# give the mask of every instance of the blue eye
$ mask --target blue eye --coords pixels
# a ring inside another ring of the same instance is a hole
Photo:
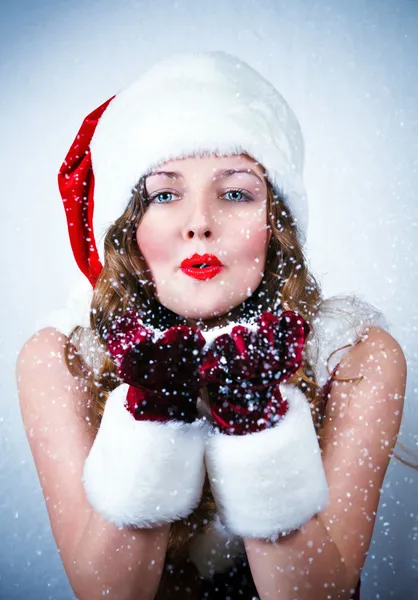
[[[242,202],[249,202],[254,201],[252,197],[241,189],[233,188],[223,193],[222,196],[227,196],[227,194],[234,194],[240,197],[231,198],[227,199],[233,202],[241,203]],[[172,199],[169,198],[161,201],[157,200],[163,196],[175,197],[177,195],[172,192],[167,191],[163,191],[148,198],[148,203],[164,204],[171,203]]]
[[[249,202],[253,200],[253,198],[249,195],[244,192],[244,190],[240,189],[231,189],[224,192],[225,197],[228,194],[240,194],[243,199],[232,198],[230,199],[234,202]]]
[[[150,203],[156,201],[156,199],[164,195],[173,196],[175,195],[171,192],[165,191],[163,192],[161,192],[153,196],[149,197],[149,201]],[[159,203],[160,204],[169,203],[170,201],[171,200],[159,202],[155,202],[158,204]]]

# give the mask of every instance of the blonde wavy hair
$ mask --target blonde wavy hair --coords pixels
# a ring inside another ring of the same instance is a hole
[[[147,207],[147,196],[143,177],[134,189],[126,210],[107,231],[104,241],[105,263],[94,290],[90,315],[90,331],[102,352],[99,366],[93,369],[84,360],[79,345],[85,328],[76,325],[70,333],[66,344],[65,359],[69,370],[74,377],[81,380],[89,398],[89,422],[85,425],[98,430],[109,393],[120,384],[115,363],[107,351],[105,334],[115,316],[133,308],[140,314],[144,323],[161,329],[180,324],[186,324],[183,318],[160,305],[155,297],[150,273],[136,243],[136,231]],[[251,314],[267,310],[274,312],[278,309],[297,311],[310,325],[323,299],[319,285],[307,266],[307,262],[296,234],[296,224],[285,203],[284,195],[274,191],[267,179],[267,215],[272,234],[267,252],[265,271],[262,281],[253,295],[225,316],[227,320],[237,320]],[[189,539],[205,530],[215,512],[215,505],[208,480],[206,479],[200,504],[188,518],[171,524],[167,554],[172,565],[185,560]],[[317,383],[314,371],[305,352],[303,364],[288,381],[301,389],[310,402],[314,424],[320,438],[327,398]],[[353,379],[340,379],[333,375],[333,381],[353,381]],[[412,464],[397,456],[405,464]],[[328,365],[331,355],[345,346],[334,351],[328,358]]]

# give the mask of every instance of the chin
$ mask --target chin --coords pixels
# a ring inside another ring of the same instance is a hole
[[[223,287],[210,285],[205,288],[192,290],[182,287],[174,287],[170,289],[164,289],[162,294],[157,294],[158,301],[168,309],[183,318],[195,320],[210,320],[220,318],[239,306],[251,296],[259,282],[251,282],[252,285],[246,285],[245,289],[241,286],[235,285],[234,293],[231,294],[233,284]],[[250,295],[246,290],[254,288]],[[172,300],[176,298],[178,302]]]
[[[195,320],[208,320],[219,317],[227,313],[228,309],[219,308],[218,310],[215,309],[201,308],[198,306],[194,306],[189,309],[185,309],[181,311],[177,310],[173,311],[181,316],[187,318]]]
[[[180,308],[180,304],[173,304],[170,302],[165,303],[160,301],[164,306],[173,312],[182,317],[195,320],[209,320],[223,316],[242,302],[230,304],[215,302],[199,302],[199,299],[195,299],[195,302],[191,305],[183,304]]]
[[[186,317],[197,320],[202,320],[208,323],[221,319],[227,315],[228,313],[242,304],[242,302],[238,302],[234,304],[225,305],[214,307],[209,310],[199,309],[199,307],[194,307],[194,311],[189,311],[189,313]]]

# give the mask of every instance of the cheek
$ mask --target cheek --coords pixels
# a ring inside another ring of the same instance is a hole
[[[247,257],[250,259],[264,257],[270,236],[270,232],[266,227],[266,219],[258,213],[247,213],[244,218],[237,220],[234,225],[233,239],[236,250],[240,253],[242,257]]]
[[[149,267],[156,263],[166,261],[170,254],[170,244],[161,242],[161,240],[167,240],[167,232],[163,231],[164,227],[153,219],[144,218],[137,229],[136,236],[137,244]]]

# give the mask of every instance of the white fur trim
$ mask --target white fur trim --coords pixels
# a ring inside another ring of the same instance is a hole
[[[358,339],[362,337],[368,326],[377,325],[389,331],[389,325],[382,312],[369,303],[354,295],[336,295],[323,300],[312,322],[312,332],[306,343],[306,351],[307,357],[314,370],[317,382],[322,387],[326,383],[332,371],[350,349],[350,347],[341,349],[333,355],[329,362],[329,372],[326,365],[328,358],[333,351],[345,345],[354,345]]]
[[[308,220],[308,205],[303,181],[304,141],[299,123],[293,111],[280,93],[263,76],[237,57],[223,52],[193,52],[177,54],[155,64],[138,79],[117,94],[108,106],[99,121],[90,145],[95,180],[93,226],[99,254],[103,262],[103,235],[111,224],[123,213],[140,178],[165,161],[209,152],[225,155],[247,152],[265,167],[271,183],[286,194],[286,201],[298,225],[298,233],[301,243],[305,243]]]
[[[202,577],[210,579],[216,573],[221,573],[233,567],[238,557],[245,555],[245,547],[242,538],[230,534],[220,521],[219,516],[216,515],[205,532],[194,537],[189,546],[189,557],[195,565]]]
[[[257,433],[240,436],[221,434],[208,435],[205,458],[212,490],[221,520],[231,533],[245,537],[269,539],[274,540],[282,533],[297,529],[325,507],[328,501],[328,487],[316,433],[313,423],[309,404],[305,396],[296,386],[281,384],[280,391],[290,404],[287,414],[276,426]]]
[[[171,421],[163,424],[149,421],[136,421],[124,405],[128,388],[128,384],[122,384],[109,395],[100,427],[84,467],[83,480],[88,500],[94,509],[105,519],[120,527],[128,526],[146,528],[187,517],[199,503],[205,476],[204,461],[204,440],[209,426],[204,420],[189,424],[178,421]]]
[[[106,348],[100,338],[90,328],[90,311],[93,295],[93,290],[90,283],[83,275],[79,277],[75,283],[70,287],[67,299],[66,304],[63,308],[54,310],[38,319],[35,326],[36,330],[46,327],[54,327],[68,337],[71,331],[75,326],[79,325],[84,328],[73,340],[85,363],[97,374],[101,371],[106,353]]]
[[[70,332],[76,325],[80,325],[84,327],[90,327],[90,310],[93,294],[93,290],[91,284],[84,275],[79,277],[74,284],[70,287],[64,307],[53,310],[36,321],[35,327],[38,330],[44,327],[54,327],[63,333],[68,336]]]

